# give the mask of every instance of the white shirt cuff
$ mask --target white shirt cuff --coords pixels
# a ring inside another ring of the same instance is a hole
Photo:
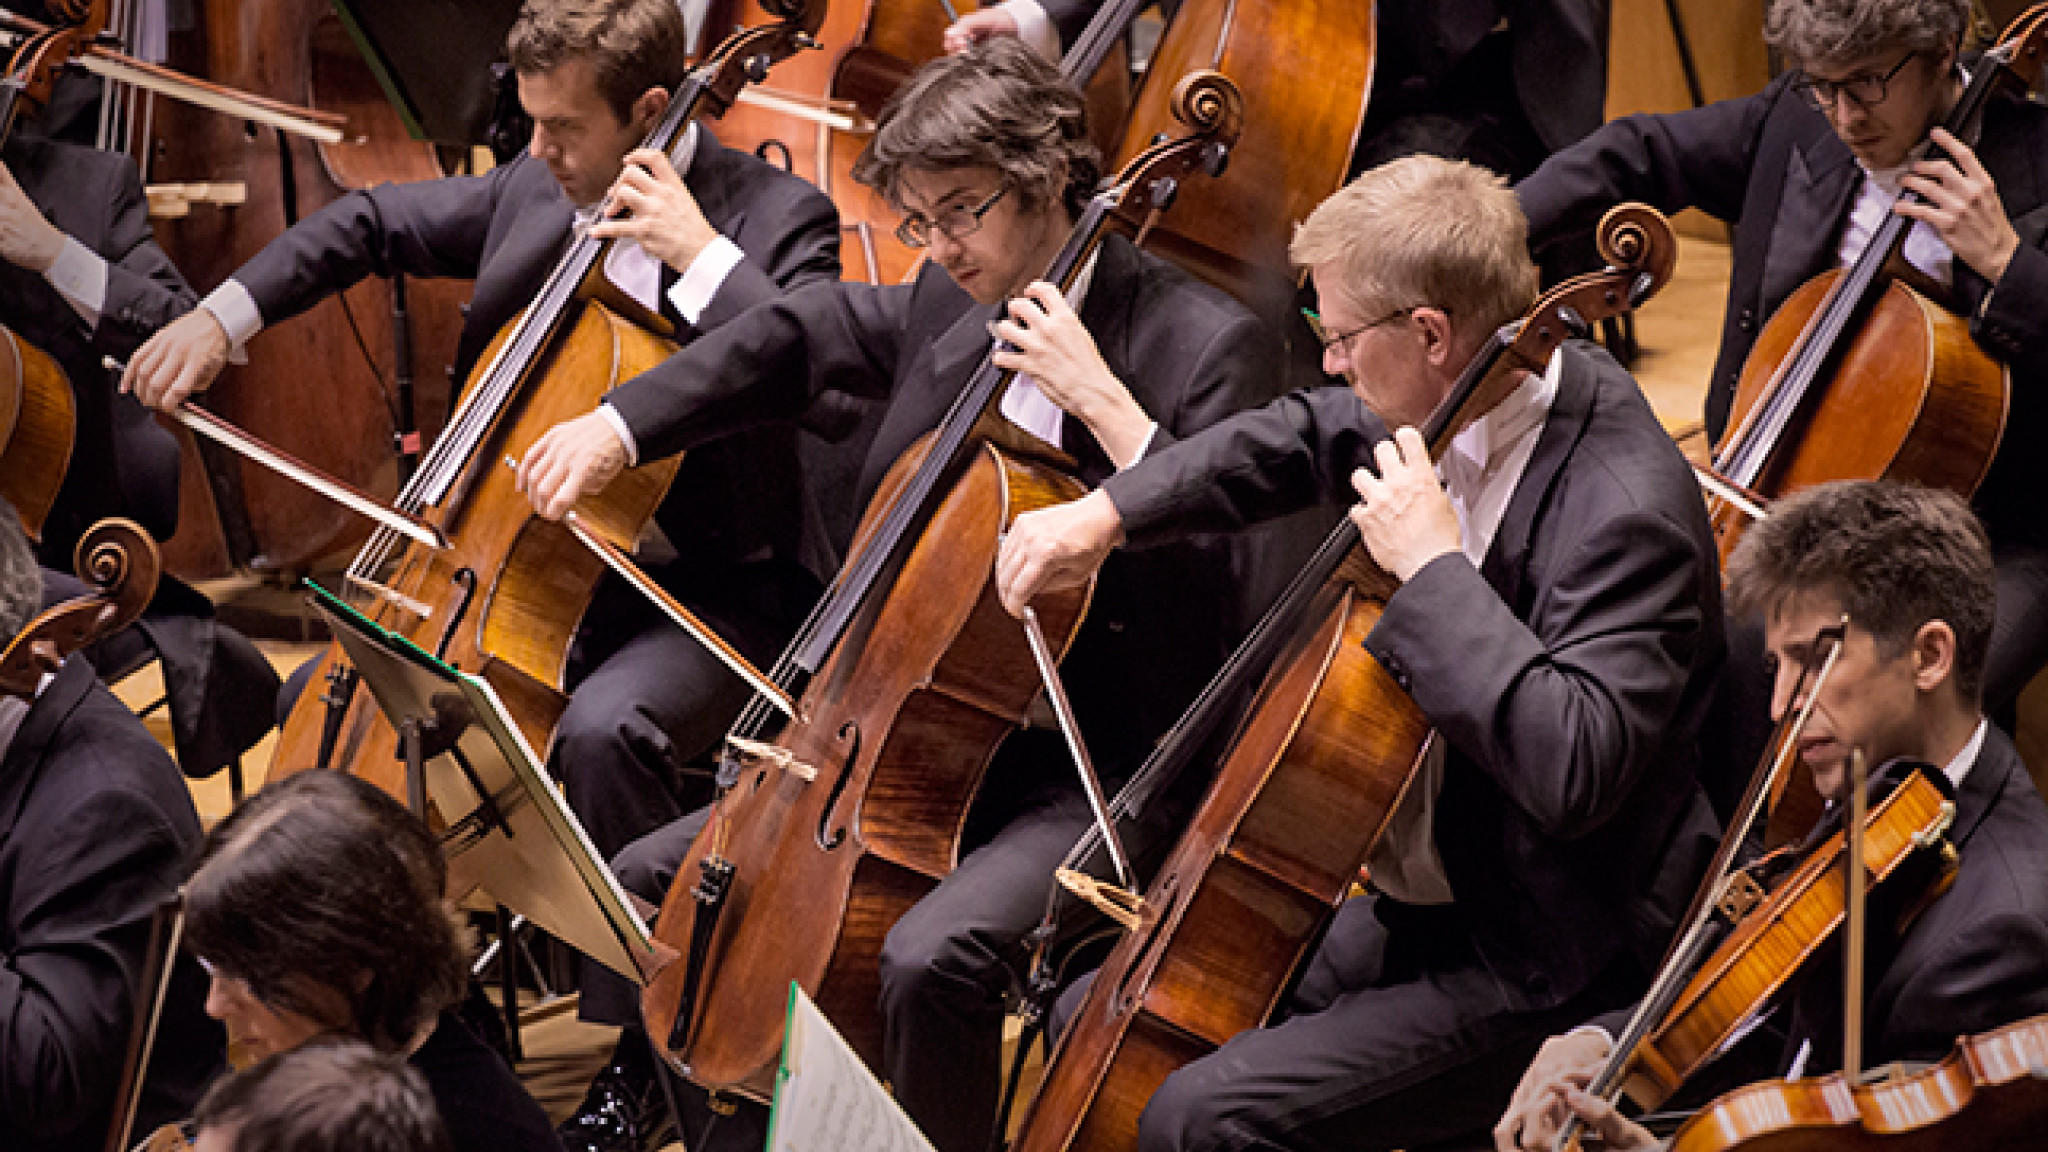
[[[597,411],[610,425],[624,447],[629,468],[639,464],[637,447],[633,434],[620,414],[608,403],[601,403]]]
[[[742,252],[734,242],[719,235],[703,248],[670,290],[669,298],[679,315],[692,326],[698,325],[699,319],[731,271],[744,258]]]
[[[1035,0],[1005,0],[997,6],[1016,21],[1020,40],[1049,61],[1057,63],[1063,55],[1057,28],[1053,25],[1044,7]]]
[[[108,281],[107,261],[68,235],[57,258],[44,273],[45,279],[85,321],[88,329],[96,329],[105,304]]]
[[[244,345],[265,327],[260,311],[246,287],[230,277],[200,302],[199,307],[211,313],[227,335],[230,347],[229,358],[230,363],[246,363]]]
[[[1145,438],[1130,461],[1119,467],[1119,471],[1138,464],[1145,459],[1157,437],[1159,426],[1156,420],[1150,424]]]

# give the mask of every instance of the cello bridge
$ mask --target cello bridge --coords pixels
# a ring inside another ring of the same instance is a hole
[[[736,751],[747,758],[768,763],[782,771],[790,773],[807,782],[815,781],[817,775],[815,767],[795,757],[788,749],[768,743],[730,735],[727,742]]]
[[[351,574],[346,577],[347,582],[358,589],[389,604],[424,620],[431,618],[433,613],[431,605],[363,576]]]

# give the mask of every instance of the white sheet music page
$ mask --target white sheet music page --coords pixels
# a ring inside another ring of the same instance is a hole
[[[785,1042],[771,1115],[769,1152],[935,1152],[930,1143],[798,984],[792,983]]]

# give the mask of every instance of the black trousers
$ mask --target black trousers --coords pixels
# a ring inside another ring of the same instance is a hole
[[[1531,1010],[1472,953],[1466,933],[1452,928],[1418,941],[1405,923],[1397,940],[1376,915],[1376,897],[1347,901],[1306,971],[1284,1021],[1238,1035],[1215,1052],[1169,1075],[1140,1118],[1139,1151],[1245,1149],[1396,1149],[1483,1135],[1498,1118],[1528,1062],[1546,1037],[1632,999],[1639,981],[1609,979],[1562,1003]]]

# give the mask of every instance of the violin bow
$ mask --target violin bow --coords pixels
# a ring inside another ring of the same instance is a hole
[[[1620,1094],[1625,1073],[1642,1041],[1662,1016],[1709,948],[1708,932],[1714,910],[1738,899],[1737,876],[1748,878],[1733,867],[1734,859],[1776,783],[1797,753],[1797,740],[1817,707],[1821,692],[1838,662],[1850,620],[1847,615],[1817,631],[1815,638],[1816,651],[1825,646],[1826,653],[1799,708],[1787,718],[1757,769],[1687,912],[1683,931],[1668,951],[1654,981],[1636,1007],[1600,1071],[1586,1087],[1586,1091],[1611,1103]],[[1575,1115],[1567,1117],[1553,1141],[1553,1152],[1573,1152],[1585,1124]]]
[[[1057,875],[1061,884],[1131,930],[1135,930],[1141,901],[1127,853],[1109,817],[1107,801],[1095,766],[1082,737],[1054,657],[1034,609],[1027,604],[1022,611],[1022,624],[1035,663],[1046,688],[1047,697],[1070,752],[1123,893],[1114,895],[1103,890],[1100,883],[1074,870],[1063,867]]]

